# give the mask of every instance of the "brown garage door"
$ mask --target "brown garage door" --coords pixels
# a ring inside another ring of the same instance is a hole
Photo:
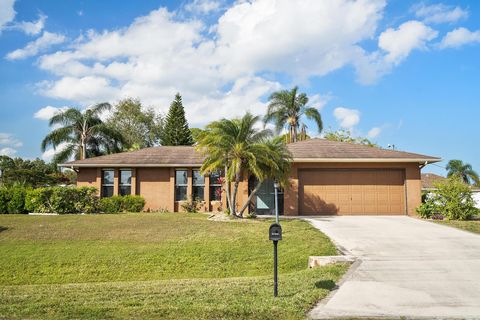
[[[358,169],[340,170],[306,169],[299,171],[299,205],[300,213],[304,215],[366,215],[370,214],[377,215],[405,215],[405,203],[404,170],[370,169],[366,170]]]

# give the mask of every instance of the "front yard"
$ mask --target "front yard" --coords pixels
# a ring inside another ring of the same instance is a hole
[[[459,220],[446,220],[442,221],[434,221],[440,224],[446,225],[457,228],[475,233],[479,233],[480,235],[480,220],[461,221]]]
[[[125,215],[0,216],[0,248],[2,255],[0,262],[0,318],[229,318],[303,318],[307,310],[319,299],[326,296],[348,267],[340,265],[306,271],[308,255],[336,255],[336,249],[326,237],[303,221],[283,221],[284,239],[279,245],[280,277],[280,298],[272,299],[272,245],[268,238],[269,221],[250,220],[237,222],[215,222],[207,220],[207,216],[202,214],[123,214]]]

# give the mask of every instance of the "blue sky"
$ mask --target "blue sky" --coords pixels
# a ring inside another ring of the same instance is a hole
[[[0,0],[0,93],[2,100],[0,111],[0,153],[15,156],[50,159],[55,150],[40,151],[40,142],[49,131],[47,118],[67,105],[84,108],[93,103],[105,101],[114,102],[128,96],[140,98],[145,105],[164,113],[177,90],[183,95],[188,120],[193,127],[200,127],[211,119],[238,116],[247,111],[262,114],[270,92],[296,85],[311,98],[311,105],[320,109],[326,130],[349,129],[356,135],[369,137],[383,147],[393,143],[397,149],[466,161],[480,171],[480,151],[477,132],[480,115],[480,1],[406,1],[402,0],[322,1],[274,1],[230,2],[219,0],[165,1],[54,1]],[[444,173],[442,167],[430,166],[425,171]],[[312,124],[307,122],[313,136],[317,135]]]

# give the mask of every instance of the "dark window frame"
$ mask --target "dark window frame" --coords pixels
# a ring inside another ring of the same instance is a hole
[[[200,201],[204,201],[205,199],[204,193],[205,191],[205,176],[200,173],[200,169],[192,169],[192,199],[195,200]],[[198,176],[202,177],[203,182],[202,183],[198,183],[195,178],[195,173],[198,172]],[[201,192],[197,191],[201,189]]]
[[[183,201],[187,200],[188,194],[188,169],[184,169],[178,168],[180,169],[175,169],[175,183],[174,187],[175,191],[175,201]],[[179,172],[182,171],[186,173],[186,182],[184,183],[179,183],[177,177],[177,172]],[[184,194],[185,196],[183,198],[179,197],[179,194],[178,189],[179,191],[181,187],[181,190],[184,190]]]
[[[221,172],[214,172],[216,173],[211,173],[209,176],[210,200],[213,201],[221,201],[223,189],[222,191],[222,183],[212,183],[213,181],[217,182],[216,179],[220,179],[223,177],[222,176]],[[215,190],[220,190],[219,195],[217,195],[217,191]],[[214,177],[214,179],[211,178]]]
[[[122,196],[126,195],[130,195],[132,194],[131,191],[132,184],[131,180],[133,175],[133,170],[131,169],[120,169],[119,172],[119,179],[118,194]],[[129,184],[125,183],[122,183],[122,172],[130,172],[130,182]],[[122,188],[126,188],[128,191],[127,193],[123,191],[122,192]]]
[[[109,197],[113,196],[114,193],[115,169],[102,169],[101,184],[101,197]],[[113,172],[113,179],[112,183],[105,183],[105,173],[107,172]],[[106,192],[106,189],[112,191]]]

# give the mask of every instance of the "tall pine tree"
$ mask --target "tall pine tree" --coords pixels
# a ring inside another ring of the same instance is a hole
[[[181,95],[177,93],[173,102],[171,103],[169,111],[166,117],[162,135],[161,140],[161,144],[165,146],[192,145],[194,142],[187,121],[185,117],[185,112],[182,104],[182,100]]]

